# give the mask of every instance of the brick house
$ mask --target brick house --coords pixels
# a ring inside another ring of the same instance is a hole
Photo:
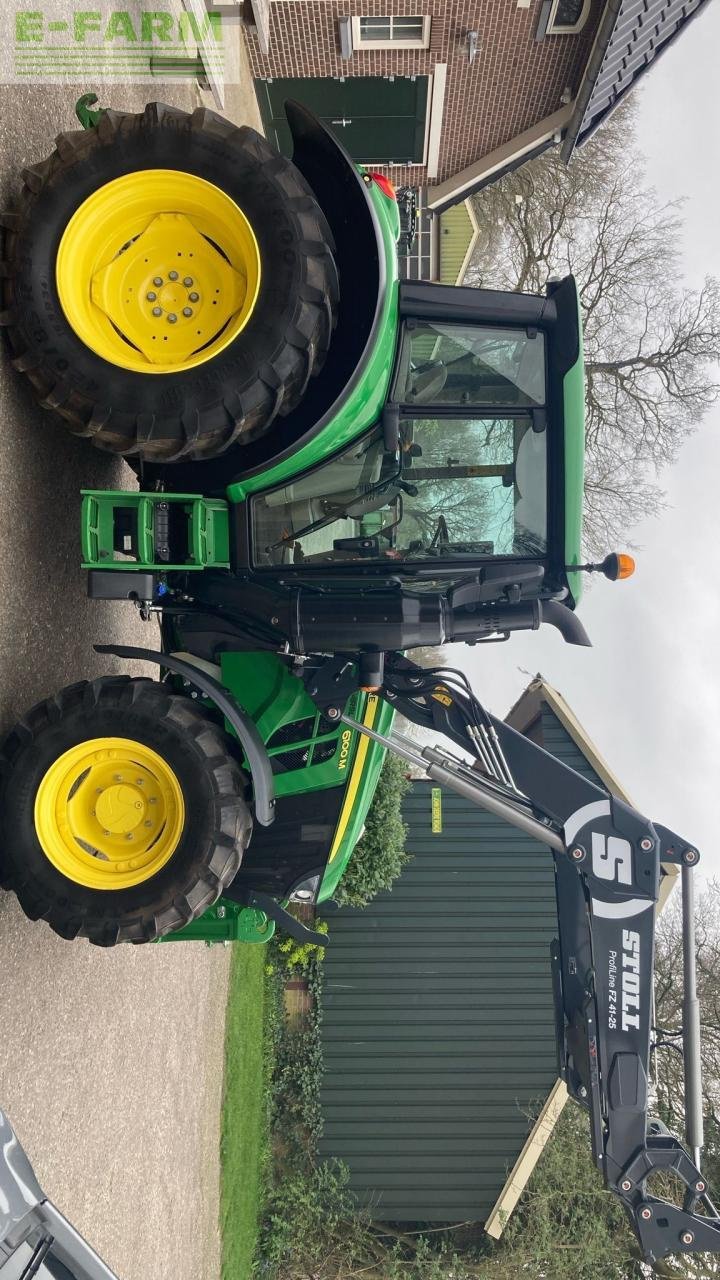
[[[282,149],[290,145],[282,105],[287,98],[298,98],[324,118],[357,160],[389,171],[395,184],[424,189],[426,208],[437,213],[548,147],[561,142],[567,159],[695,15],[708,5],[710,0],[269,0],[251,0],[258,26],[245,29],[251,67],[267,136]]]

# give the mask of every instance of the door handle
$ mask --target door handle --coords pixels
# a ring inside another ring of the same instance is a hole
[[[346,119],[344,117],[341,119],[334,119],[330,121],[334,125],[340,125],[344,127],[352,122],[352,120]]]

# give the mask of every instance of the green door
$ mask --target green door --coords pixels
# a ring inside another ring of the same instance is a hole
[[[285,155],[292,154],[292,143],[284,112],[284,101],[293,99],[303,103],[329,126],[356,161],[363,163],[422,163],[423,159],[428,88],[428,76],[411,78],[351,77],[345,79],[319,78],[256,80],[255,87],[268,139]]]

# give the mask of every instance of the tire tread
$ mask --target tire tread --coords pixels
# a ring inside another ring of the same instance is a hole
[[[22,170],[23,187],[15,208],[3,216],[4,238],[0,246],[0,326],[7,329],[14,367],[28,379],[41,406],[61,416],[72,435],[87,438],[104,451],[153,462],[200,461],[220,455],[234,444],[254,441],[266,432],[278,414],[287,415],[302,399],[311,376],[317,376],[324,364],[336,322],[339,288],[332,232],[304,176],[249,126],[237,126],[203,106],[190,113],[155,101],[138,114],[104,111],[95,129],[66,131],[57,136],[55,151],[46,159]],[[32,219],[42,215],[43,191],[78,165],[92,161],[97,151],[120,144],[129,137],[171,127],[174,133],[184,128],[191,136],[200,134],[250,155],[266,180],[271,177],[296,228],[297,251],[302,257],[304,282],[299,286],[285,329],[272,357],[258,369],[253,383],[238,395],[234,412],[227,406],[232,389],[225,384],[218,389],[225,412],[218,415],[216,403],[208,402],[196,411],[194,423],[188,425],[182,410],[159,423],[150,415],[111,408],[59,378],[40,345],[35,345],[15,306],[15,248]],[[281,362],[285,371],[281,378],[276,369]]]
[[[165,901],[125,911],[112,920],[105,911],[79,910],[69,899],[53,892],[28,873],[22,858],[13,858],[13,832],[3,832],[4,859],[0,865],[0,887],[15,893],[25,914],[32,920],[44,919],[62,938],[85,937],[101,947],[124,942],[150,942],[191,922],[212,905],[236,875],[253,826],[246,796],[248,782],[235,759],[227,736],[194,702],[149,679],[112,676],[77,683],[34,705],[9,733],[0,749],[0,831],[5,819],[4,795],[13,784],[16,768],[47,732],[59,732],[63,722],[71,713],[103,710],[144,712],[154,723],[163,722],[185,739],[191,739],[198,766],[209,778],[214,799],[212,829],[195,859]]]

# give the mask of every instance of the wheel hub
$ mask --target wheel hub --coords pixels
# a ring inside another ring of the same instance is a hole
[[[57,255],[56,278],[61,307],[76,335],[97,355],[119,367],[145,373],[174,373],[202,364],[224,350],[246,326],[253,312],[260,288],[260,253],[253,229],[239,206],[220,188],[192,174],[176,170],[140,170],[104,184],[79,206],[63,233]]]
[[[103,312],[120,335],[153,363],[182,365],[201,347],[219,336],[234,314],[241,310],[247,290],[247,278],[231,266],[220,250],[198,231],[186,215],[175,213],[161,213],[152,219],[146,230],[118,254],[114,260],[94,273],[91,283],[91,300]]]
[[[131,836],[142,821],[145,813],[145,803],[138,788],[120,784],[107,787],[98,797],[95,808],[95,815],[102,829],[110,833]]]
[[[53,762],[40,782],[35,803],[35,829],[40,844],[49,860],[66,877],[87,888],[121,890],[149,879],[168,861],[177,846],[184,826],[184,800],[178,779],[168,763],[145,744],[124,739],[96,738],[76,745]]]

